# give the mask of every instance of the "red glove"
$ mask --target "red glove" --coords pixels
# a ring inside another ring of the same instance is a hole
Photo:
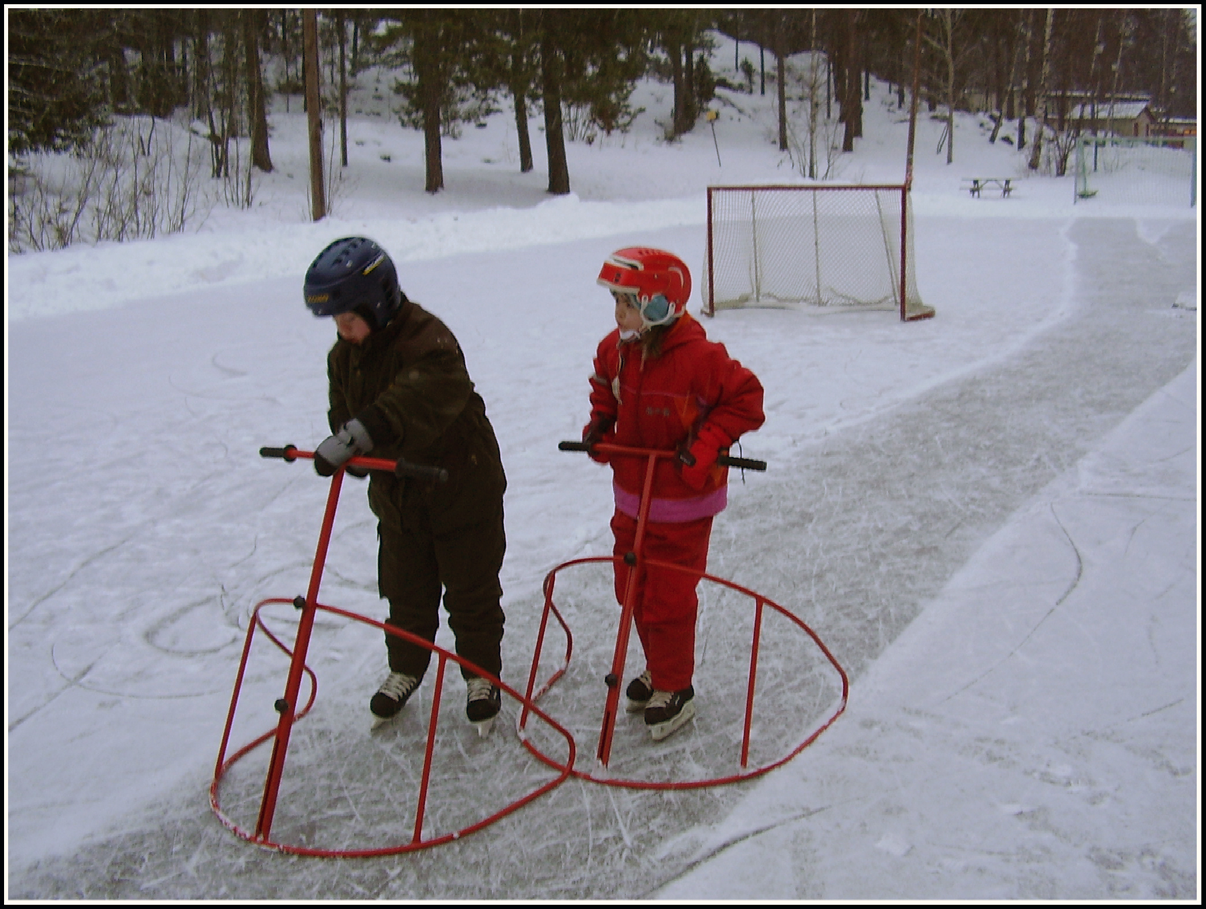
[[[596,451],[593,446],[598,442],[611,443],[615,437],[614,430],[614,419],[610,417],[596,416],[583,428],[582,441],[593,447],[588,452],[589,456],[598,463],[604,464],[609,463],[609,455]]]
[[[721,449],[729,447],[730,442],[722,432],[710,426],[704,426],[700,431],[694,443],[687,449],[679,451],[679,459],[682,464],[680,472],[683,480],[688,486],[697,491],[704,488],[711,470],[715,464]]]

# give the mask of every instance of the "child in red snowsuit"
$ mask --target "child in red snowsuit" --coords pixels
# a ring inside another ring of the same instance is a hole
[[[685,263],[669,252],[646,248],[624,248],[608,257],[597,280],[614,294],[617,327],[599,343],[590,383],[591,422],[584,428],[583,441],[678,452],[677,457],[657,459],[643,546],[643,558],[683,565],[689,572],[649,568],[639,578],[633,619],[646,657],[646,671],[631,681],[627,689],[629,711],[643,710],[645,723],[659,741],[694,716],[694,646],[699,576],[705,571],[712,520],[726,505],[727,471],[716,460],[739,436],[763,424],[763,389],[756,375],[729,356],[722,344],[709,341],[701,324],[685,311],[692,283]],[[632,552],[647,463],[645,458],[592,452],[592,458],[612,465],[616,508],[611,523],[616,557]],[[615,565],[616,600],[623,601],[630,569],[620,558]]]

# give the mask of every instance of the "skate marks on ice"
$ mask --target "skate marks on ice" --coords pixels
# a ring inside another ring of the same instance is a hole
[[[1128,246],[1117,238],[1136,232],[1132,221],[1086,220],[1075,223],[1068,234],[1076,246],[1077,305],[1014,357],[902,405],[885,417],[847,430],[800,451],[796,461],[780,468],[792,481],[771,486],[772,473],[740,490],[714,529],[710,572],[754,587],[780,604],[802,604],[798,615],[820,635],[852,678],[884,649],[988,535],[1035,492],[1078,461],[1110,428],[1180,373],[1195,355],[1196,315],[1171,307],[1178,288],[1194,278],[1194,226],[1178,223],[1162,234],[1160,248],[1136,241]]]
[[[720,823],[696,831],[687,846],[716,861],[701,875],[686,874],[655,894],[664,899],[731,898],[760,886],[764,899],[1191,899],[1196,891],[1194,701],[1196,559],[1193,428],[1195,367],[1191,367],[1125,421],[1100,447],[1033,497],[982,547],[856,685],[850,711],[806,761],[793,762]],[[747,869],[769,864],[779,872],[759,879]],[[785,818],[771,833],[767,818]],[[796,813],[822,812],[797,821]]]
[[[858,677],[989,535],[1035,491],[1081,458],[1093,442],[1182,370],[1195,354],[1196,315],[1170,306],[1187,279],[1192,283],[1193,255],[1179,272],[1158,261],[1152,245],[1137,242],[1121,257],[1117,240],[1098,246],[1094,235],[1136,232],[1130,221],[1085,220],[1071,228],[1082,300],[1066,320],[1055,323],[1015,357],[945,386],[874,421],[837,433],[739,490],[715,527],[709,572],[757,590],[796,612],[825,642],[855,681],[850,702],[858,701]],[[532,804],[461,842],[394,858],[346,862],[300,859],[268,853],[231,836],[200,803],[209,779],[197,779],[195,788],[152,815],[129,819],[127,830],[81,849],[71,860],[50,860],[13,878],[13,895],[103,898],[634,898],[651,893],[696,861],[690,831],[728,814],[753,784],[653,794],[570,780]],[[506,665],[526,668],[534,633],[540,602],[534,596],[509,610]],[[600,581],[600,595],[581,607],[597,618],[575,617],[576,644],[615,635],[609,584]],[[610,664],[610,647],[601,644],[573,655],[581,690],[599,689]],[[700,715],[663,744],[679,750],[670,760],[698,761],[691,739],[714,708],[713,691],[700,684]],[[365,740],[363,709],[357,706],[354,737],[329,733],[330,762],[337,763]],[[600,718],[586,708],[574,734],[581,752],[591,756]],[[707,659],[728,645],[710,617],[698,643]],[[1160,236],[1160,253],[1173,262],[1186,242],[1178,226]],[[842,805],[821,792],[807,808],[835,817]],[[630,746],[653,751],[638,727]],[[807,817],[787,824],[807,838]],[[617,740],[613,761],[625,761],[624,741]],[[1141,285],[1127,277],[1133,270],[1146,276]],[[626,676],[640,669],[631,653]],[[908,843],[888,838],[885,850]],[[807,750],[788,767],[808,761]]]
[[[204,780],[155,811],[123,819],[124,829],[78,850],[74,856],[27,869],[13,880],[13,894],[91,899],[146,898],[159,894],[174,899],[372,899],[584,898],[599,892],[600,881],[639,883],[653,868],[633,872],[633,863],[649,842],[718,807],[710,791],[685,795],[669,807],[659,798],[572,779],[487,828],[448,845],[390,857],[332,861],[283,855],[237,839],[198,803]],[[295,725],[272,833],[275,840],[327,848],[362,847],[366,833],[380,846],[410,841],[415,817],[414,796],[422,766],[431,685],[428,679],[392,724],[367,732],[367,691],[347,697],[332,692],[344,680],[320,675],[320,694],[313,711]],[[549,777],[552,771],[523,750],[515,729],[517,705],[505,697],[503,711],[490,736],[482,740],[465,718],[462,685],[448,684],[443,702],[424,835],[464,827]],[[267,748],[235,765],[223,785],[223,806],[241,822],[253,827],[264,780]],[[535,741],[544,752],[554,754],[551,741]],[[527,736],[537,732],[529,721]]]
[[[166,327],[162,337],[135,331],[117,332],[104,347],[87,340],[105,314],[81,313],[70,327],[51,326],[48,344],[38,323],[23,325],[23,345],[11,369],[23,392],[12,403],[10,514],[17,555],[9,566],[12,595],[11,646],[37,652],[47,671],[23,679],[9,708],[19,724],[72,688],[122,698],[200,698],[229,690],[228,666],[240,638],[243,606],[263,579],[247,576],[245,564],[253,555],[304,581],[312,555],[313,531],[281,540],[280,525],[297,525],[293,502],[275,501],[297,476],[268,478],[253,457],[260,438],[292,405],[281,402],[300,393],[284,376],[248,382],[249,365],[265,355],[262,343],[231,346],[229,339],[179,338]],[[124,316],[133,324],[151,314],[150,324],[171,323],[150,305],[132,305]],[[261,533],[248,534],[248,513],[259,516]],[[302,346],[290,336],[273,343],[292,351]],[[68,357],[66,351],[89,349],[88,358]],[[302,490],[309,505],[316,490]]]
[[[464,716],[464,688],[446,677],[425,802],[420,806],[433,687],[427,679],[396,718],[370,731],[365,705],[342,697],[318,699],[312,711],[294,725],[270,839],[290,848],[338,853],[407,848],[466,831],[556,781],[562,774],[529,756],[515,733],[513,718],[518,703],[504,695],[504,711],[489,736],[483,738]],[[230,766],[221,783],[221,803],[224,816],[245,832],[255,830],[271,748],[270,742]],[[530,729],[529,734],[553,760],[568,760],[565,738],[558,748],[546,729]],[[419,808],[424,812],[421,832],[416,829]]]
[[[699,614],[695,644],[694,717],[663,740],[654,742],[641,712],[628,712],[621,692],[607,767],[600,766],[597,756],[608,690],[605,679],[611,672],[620,610],[615,602],[610,561],[565,567],[557,575],[553,601],[573,636],[573,653],[565,673],[537,702],[570,730],[579,746],[578,772],[611,785],[701,784],[751,774],[789,757],[840,709],[843,692],[841,676],[814,640],[793,621],[767,605],[762,611],[748,752],[742,765],[746,703],[755,627],[755,601],[747,595],[705,578],[699,585]],[[561,665],[565,651],[558,624],[550,620],[536,683],[537,691]],[[646,668],[635,630],[629,637],[620,691]]]

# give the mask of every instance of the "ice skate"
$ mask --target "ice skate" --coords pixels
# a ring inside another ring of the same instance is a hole
[[[375,729],[398,714],[406,702],[420,684],[421,679],[416,677],[392,671],[371,699],[370,708],[373,719],[371,729]]]
[[[632,713],[640,712],[645,709],[654,693],[650,672],[646,669],[641,675],[631,680],[626,690],[627,703],[626,708],[627,712]]]
[[[467,680],[468,691],[466,712],[469,720],[477,729],[480,738],[488,737],[501,706],[501,698],[500,689],[484,678],[474,677]]]
[[[677,730],[695,715],[695,706],[693,702],[694,690],[689,684],[686,689],[674,692],[654,690],[644,713],[644,721],[649,730],[654,741],[661,741]]]

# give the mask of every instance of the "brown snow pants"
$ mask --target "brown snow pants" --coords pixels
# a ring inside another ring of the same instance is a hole
[[[409,509],[403,514],[400,528],[385,521],[379,522],[379,592],[391,604],[387,623],[433,642],[439,625],[441,593],[458,655],[497,677],[502,674],[501,643],[505,618],[501,603],[502,590],[499,577],[505,551],[505,536],[501,495],[495,511],[480,521],[435,532],[425,509]],[[390,670],[422,678],[433,654],[424,647],[389,633],[385,634]],[[461,676],[468,678],[475,674],[462,667]]]

